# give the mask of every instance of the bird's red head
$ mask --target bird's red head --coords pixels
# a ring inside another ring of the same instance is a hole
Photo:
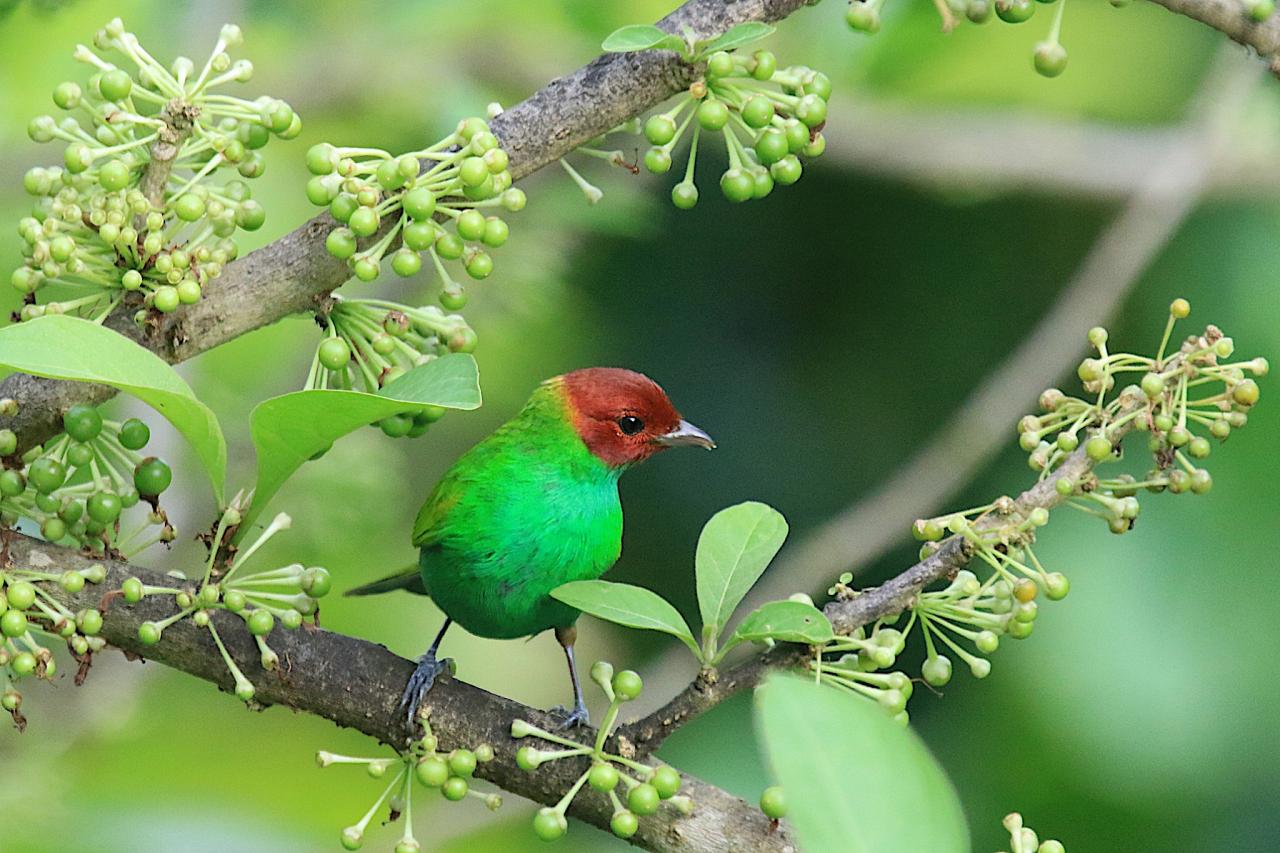
[[[641,462],[659,450],[673,446],[690,445],[714,448],[714,443],[708,435],[682,418],[661,387],[643,374],[621,368],[587,368],[563,375],[563,384],[575,430],[592,453],[610,466],[621,467]]]

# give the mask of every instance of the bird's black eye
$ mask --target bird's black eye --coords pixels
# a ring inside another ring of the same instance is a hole
[[[644,429],[644,423],[640,418],[628,415],[618,419],[617,423],[621,431],[628,436],[635,435]]]

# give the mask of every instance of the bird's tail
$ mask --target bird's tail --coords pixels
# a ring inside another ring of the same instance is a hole
[[[397,590],[402,590],[421,595],[427,595],[420,571],[417,565],[413,565],[384,578],[346,591],[344,596],[365,596],[385,593]]]

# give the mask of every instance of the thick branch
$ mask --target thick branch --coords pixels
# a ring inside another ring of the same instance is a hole
[[[175,364],[292,313],[311,310],[319,299],[349,279],[349,267],[326,252],[323,241],[336,222],[326,213],[227,266],[220,278],[210,281],[200,302],[163,317],[157,327],[138,332],[126,312],[119,312],[110,324]],[[644,112],[692,83],[696,72],[671,52],[605,55],[572,73],[553,82],[490,122],[509,154],[512,176],[518,179],[557,160],[585,142]],[[0,398],[11,397],[20,403],[19,413],[11,418],[0,417],[0,428],[11,428],[19,437],[20,451],[61,431],[61,413],[78,402],[101,403],[115,393],[109,389],[14,375],[0,382]],[[805,5],[805,0],[690,0],[659,23],[666,31],[681,32],[686,26],[699,37],[711,37],[742,21],[776,21]]]
[[[277,630],[268,639],[282,661],[278,673],[262,670],[257,647],[240,618],[221,611],[212,617],[228,650],[256,689],[256,701],[286,706],[329,719],[340,726],[355,729],[388,744],[404,743],[403,717],[398,708],[399,697],[414,665],[376,644],[319,629]],[[519,718],[552,730],[557,722],[544,713],[447,676],[438,680],[426,698],[432,728],[444,749],[488,743],[495,747],[496,760],[479,766],[476,774],[511,792],[545,804],[555,804],[588,765],[586,759],[555,761],[531,773],[518,769],[514,757],[518,743],[510,737],[510,721]],[[794,847],[785,828],[774,827],[757,808],[710,784],[685,775],[682,789],[696,804],[692,815],[684,817],[667,807],[641,821],[633,843],[653,851],[708,851],[742,850],[793,853]],[[229,693],[235,685],[208,631],[184,620],[166,629],[158,646],[144,646],[136,637],[142,621],[163,619],[174,612],[171,596],[154,596],[132,606],[117,598],[108,605],[101,636],[125,652],[164,664],[213,683]],[[41,571],[82,569],[98,561],[108,568],[108,580],[71,596],[53,583],[44,587],[72,610],[99,606],[105,591],[119,588],[127,577],[136,576],[149,584],[172,585],[172,578],[127,564],[86,558],[77,552],[10,532],[7,545],[13,567]],[[586,822],[607,829],[613,809],[607,799],[588,790],[578,795],[569,813]],[[577,736],[588,744],[596,732],[587,728]],[[626,744],[614,740],[614,748],[626,749]],[[85,689],[93,689],[91,673]]]

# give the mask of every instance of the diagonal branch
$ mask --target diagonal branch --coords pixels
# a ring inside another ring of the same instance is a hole
[[[345,263],[329,255],[323,243],[336,222],[325,212],[271,243],[228,265],[219,278],[211,282],[200,302],[162,318],[157,327],[139,331],[128,312],[117,312],[106,324],[143,344],[171,363],[177,363],[293,313],[310,311],[321,298],[347,281],[351,274]],[[587,141],[644,112],[694,82],[697,70],[669,52],[604,54],[582,68],[551,83],[489,123],[510,156],[510,171],[516,180],[554,162]],[[9,428],[19,436],[19,453],[61,431],[61,414],[76,403],[99,404],[116,393],[110,388],[13,375],[0,382],[0,398],[14,398],[19,404],[18,415],[0,418],[0,428]],[[682,32],[686,27],[701,38],[714,36],[740,22],[779,20],[807,4],[805,0],[690,0],[659,23],[666,31]]]
[[[277,704],[320,716],[389,744],[404,743],[403,717],[397,703],[414,665],[377,644],[319,629],[277,630],[269,638],[282,663],[277,673],[262,670],[259,650],[239,617],[220,611],[212,617],[230,654],[256,687],[256,702]],[[444,750],[487,743],[495,747],[495,760],[478,766],[476,774],[513,793],[553,806],[589,764],[586,758],[559,760],[527,773],[515,764],[516,742],[510,736],[510,721],[519,718],[552,730],[557,722],[544,713],[447,676],[438,680],[426,698],[432,729]],[[695,802],[694,814],[686,817],[666,808],[642,820],[632,843],[654,851],[700,851],[751,850],[766,853],[792,853],[794,846],[786,829],[773,826],[760,810],[717,787],[685,775],[681,790]],[[101,637],[128,654],[159,662],[232,691],[235,685],[208,631],[195,627],[188,618],[166,628],[160,644],[146,647],[136,637],[141,622],[161,620],[174,613],[172,596],[156,596],[128,606],[117,599],[107,607]],[[106,581],[70,595],[52,582],[41,585],[73,611],[99,606],[105,589],[117,589],[132,575],[149,584],[172,586],[173,578],[121,562],[89,559],[78,552],[10,532],[7,541],[12,566],[25,569],[75,571],[99,562],[109,570]],[[613,812],[609,800],[587,791],[575,799],[570,815],[607,830]],[[580,737],[590,744],[596,732],[587,728]],[[91,673],[86,689],[93,689]]]

